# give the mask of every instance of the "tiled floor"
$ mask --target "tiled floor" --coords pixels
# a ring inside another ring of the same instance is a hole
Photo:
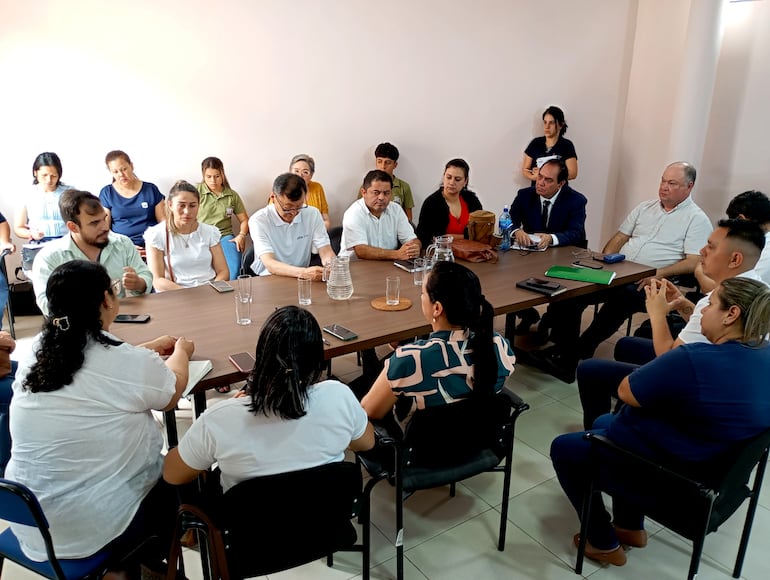
[[[494,474],[484,474],[457,485],[457,497],[449,498],[447,488],[418,492],[405,503],[405,577],[412,579],[570,579],[576,577],[573,570],[575,554],[571,536],[579,529],[577,519],[556,481],[548,455],[551,440],[558,434],[580,429],[581,409],[575,385],[569,385],[520,364],[506,386],[531,404],[531,410],[520,417],[517,425],[507,541],[503,553],[496,550],[503,478]],[[650,522],[648,527],[651,537],[647,548],[631,550],[626,567],[602,567],[587,560],[582,576],[594,580],[629,578],[679,579],[686,576],[690,553],[687,542]],[[380,483],[373,493],[372,517],[373,525],[372,578],[391,578],[395,577],[393,491],[386,483]],[[745,507],[720,530],[707,539],[698,579],[730,579]],[[757,580],[770,577],[770,561],[764,553],[765,540],[770,534],[770,486],[765,486],[757,513],[742,577]],[[328,568],[320,561],[289,571],[270,575],[269,579],[337,579],[360,578],[361,555],[342,553],[335,556],[335,568]],[[353,356],[334,361],[334,371],[342,380],[353,378],[358,372]],[[33,577],[10,562],[5,564],[3,578],[9,580]],[[201,578],[195,552],[187,552],[188,574],[193,579]],[[611,356],[611,341],[599,351],[598,356]]]

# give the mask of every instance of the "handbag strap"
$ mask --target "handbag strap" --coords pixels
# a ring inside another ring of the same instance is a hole
[[[170,237],[168,225],[167,224],[165,229],[166,243],[166,250],[165,255],[167,268],[170,277],[170,281],[175,282],[175,279],[171,263],[170,256]]]

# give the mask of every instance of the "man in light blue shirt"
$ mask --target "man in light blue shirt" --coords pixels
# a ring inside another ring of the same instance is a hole
[[[87,191],[69,190],[63,193],[59,201],[60,212],[65,222],[69,234],[46,245],[37,256],[33,264],[32,279],[37,303],[44,315],[48,316],[46,290],[47,280],[54,269],[61,264],[74,260],[86,260],[99,262],[105,267],[113,282],[113,289],[120,297],[141,295],[151,292],[153,279],[149,268],[142,260],[134,244],[128,237],[111,231],[107,214],[97,197]]]

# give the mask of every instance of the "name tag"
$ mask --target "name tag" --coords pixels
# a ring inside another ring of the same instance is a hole
[[[234,212],[232,207],[227,207],[226,210],[226,216],[231,218]]]
[[[141,201],[141,206],[143,209],[147,209],[149,206],[148,202],[144,201],[142,203]]]

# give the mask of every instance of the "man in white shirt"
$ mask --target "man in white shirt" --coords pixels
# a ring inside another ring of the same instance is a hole
[[[421,245],[405,213],[399,206],[390,204],[392,192],[392,177],[386,172],[379,170],[372,170],[366,174],[361,190],[361,197],[346,210],[343,217],[343,230],[340,254],[354,255],[359,259],[382,260],[408,259],[418,257],[420,253]]]
[[[611,396],[615,396],[621,380],[639,366],[683,344],[708,341],[701,331],[701,312],[709,303],[710,292],[695,304],[686,299],[675,285],[664,278],[659,281],[653,279],[647,292],[654,297],[660,292],[666,293],[666,312],[648,310],[651,316],[652,338],[626,337],[619,341],[615,350],[615,360],[592,359],[581,362],[577,370],[577,381],[584,413],[584,428],[590,429],[595,419],[610,410]],[[745,220],[729,219],[720,221],[700,253],[703,272],[717,285],[724,280],[735,277],[743,277],[762,281],[755,267],[765,247],[765,234],[758,224]],[[676,309],[687,323],[675,340],[672,336],[666,320],[666,313]]]
[[[759,225],[765,236],[765,246],[754,269],[765,283],[770,284],[770,200],[763,192],[751,190],[739,194],[730,201],[726,210],[727,215],[729,219],[741,219],[751,221]],[[702,292],[708,292],[716,286],[715,282],[703,273],[703,268],[699,265],[695,270],[695,274]]]
[[[290,173],[284,173],[276,178],[273,184],[271,197],[272,203],[253,214],[249,220],[249,230],[253,240],[255,260],[251,268],[259,277],[272,274],[293,277],[308,276],[315,280],[321,280],[324,268],[320,266],[309,266],[313,247],[316,248],[323,264],[335,257],[321,214],[317,208],[306,205],[307,187],[301,176]]]
[[[683,274],[692,274],[700,259],[699,252],[712,230],[711,223],[702,209],[695,204],[690,195],[695,183],[696,169],[687,162],[676,162],[667,166],[661,178],[657,199],[640,203],[627,217],[603,249],[603,254],[622,253],[630,260],[656,268],[655,278],[667,278]],[[572,382],[579,359],[591,358],[599,344],[611,336],[630,315],[644,310],[645,298],[644,287],[650,282],[648,278],[637,283],[609,289],[603,295],[604,302],[588,328],[577,341],[583,309],[595,298],[579,299],[553,304],[556,309],[551,320],[556,321],[550,338],[557,346],[533,354],[534,364],[566,382]]]
[[[87,191],[73,190],[66,190],[59,199],[60,212],[70,234],[47,243],[37,256],[34,262],[31,276],[38,306],[44,315],[48,316],[46,289],[48,279],[53,270],[61,264],[75,260],[86,260],[100,262],[113,280],[114,288],[120,297],[141,295],[151,292],[153,279],[152,274],[142,259],[130,238],[111,231],[108,215],[97,197]]]

